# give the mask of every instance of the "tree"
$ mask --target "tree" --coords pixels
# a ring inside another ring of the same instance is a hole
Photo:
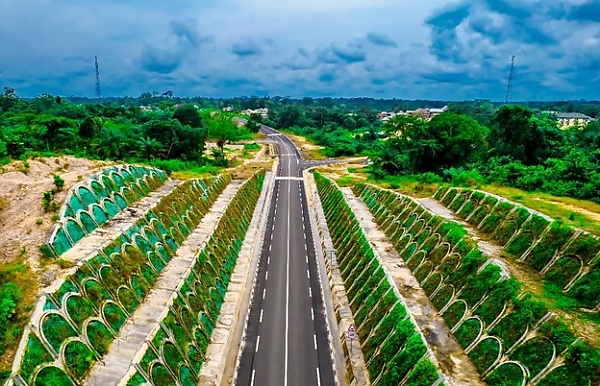
[[[200,114],[195,106],[191,104],[185,104],[177,108],[173,114],[173,118],[179,121],[183,125],[187,125],[191,127],[196,128],[202,127],[202,119]]]
[[[85,138],[91,138],[97,135],[100,131],[100,127],[99,120],[91,117],[88,117],[79,125],[79,129],[78,133],[80,137]]]
[[[179,140],[179,135],[181,132],[181,124],[178,120],[172,119],[157,119],[146,123],[143,127],[143,135],[156,140],[160,142],[165,151],[165,155],[166,159],[171,159],[173,148]],[[176,155],[176,152],[172,154]]]
[[[99,134],[92,142],[92,148],[101,159],[122,159],[124,154],[122,147],[123,136],[118,131],[105,128],[102,128]]]
[[[448,112],[436,116],[429,122],[428,126],[427,137],[433,137],[437,142],[437,156],[429,161],[425,159],[425,164],[429,166],[426,169],[434,170],[442,168],[458,167],[475,161],[487,146],[486,137],[489,132],[487,128],[481,125],[475,120],[467,116]]]
[[[522,162],[526,165],[536,165],[541,163],[544,159],[544,152],[547,145],[543,131],[539,127],[536,121],[532,119],[532,112],[528,109],[522,106],[515,106],[509,105],[501,107],[497,112],[492,120],[490,136],[488,142],[495,144],[491,151],[491,156],[508,156],[514,159]]]
[[[256,113],[252,113],[247,120],[246,124],[245,125],[246,129],[253,133],[257,133],[259,132],[261,127],[262,117],[261,115]]]
[[[162,144],[154,138],[143,137],[137,141],[137,155],[143,157],[150,163],[152,159],[156,157],[162,149]]]
[[[224,147],[227,143],[237,140],[241,137],[240,129],[238,128],[229,115],[222,113],[217,113],[212,116],[208,126],[208,137],[214,140],[221,152],[223,158],[225,158]]]

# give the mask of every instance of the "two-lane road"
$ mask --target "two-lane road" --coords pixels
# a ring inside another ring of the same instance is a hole
[[[324,309],[318,273],[302,175],[303,162],[297,149],[289,139],[264,125],[261,129],[272,137],[279,148],[279,167],[274,186],[273,199],[261,257],[258,268],[255,288],[244,341],[244,346],[236,379],[237,386],[297,386],[322,385],[327,386],[335,384]]]

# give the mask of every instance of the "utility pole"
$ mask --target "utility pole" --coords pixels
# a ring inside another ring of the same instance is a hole
[[[514,67],[514,61],[515,57],[513,54],[511,61],[511,63],[509,75],[505,99],[505,103],[509,103],[509,102],[512,98],[512,86]]]
[[[101,96],[100,76],[98,60],[97,56],[95,56],[95,69],[96,83],[96,87],[95,91],[96,97],[99,103]]]

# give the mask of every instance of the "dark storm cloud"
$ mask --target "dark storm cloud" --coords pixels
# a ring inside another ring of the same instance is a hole
[[[431,28],[431,37],[430,52],[440,60],[460,62],[464,61],[460,55],[463,50],[462,46],[458,39],[456,29],[470,14],[470,4],[466,3],[458,3],[445,6],[443,9],[437,11],[425,21]]]
[[[373,32],[369,32],[366,36],[367,40],[371,43],[377,45],[385,47],[398,47],[398,44],[392,39],[386,35]]]
[[[144,48],[140,60],[140,64],[142,68],[148,71],[164,74],[170,73],[176,70],[181,64],[183,60],[183,56],[182,53],[173,52],[154,46]]]

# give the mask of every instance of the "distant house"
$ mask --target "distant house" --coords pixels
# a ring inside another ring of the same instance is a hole
[[[258,114],[264,119],[266,119],[268,116],[268,108],[259,108],[254,110],[250,109],[242,110],[241,113],[249,116],[253,114]]]
[[[447,111],[449,106],[445,106],[442,108],[421,108],[414,110],[407,110],[409,111],[395,113],[391,112],[386,112],[384,111],[379,114],[379,116],[382,122],[385,122],[397,115],[410,115],[419,117],[423,119],[428,120],[435,116]]]
[[[557,113],[557,117],[562,128],[563,127],[570,127],[572,126],[577,127],[581,127],[585,126],[592,121],[591,117],[584,114],[578,113]]]
[[[584,127],[594,119],[587,115],[575,112],[571,113],[560,112],[552,111],[544,112],[549,114],[554,115],[558,121],[561,128],[572,127]]]

